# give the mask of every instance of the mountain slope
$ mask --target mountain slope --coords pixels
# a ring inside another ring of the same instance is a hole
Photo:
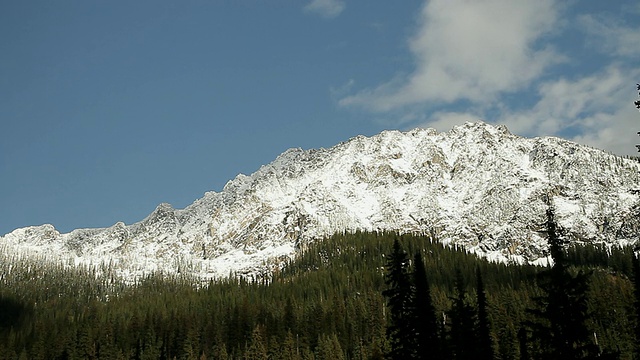
[[[265,271],[275,268],[308,241],[340,231],[379,230],[432,233],[444,242],[460,244],[493,258],[533,261],[542,256],[546,244],[542,234],[547,198],[552,199],[561,225],[567,229],[569,238],[582,241],[606,241],[635,240],[640,232],[639,211],[640,165],[636,162],[564,140],[549,137],[529,139],[510,134],[505,127],[478,123],[468,123],[443,134],[431,129],[418,129],[407,132],[387,131],[369,138],[359,136],[328,149],[303,150],[291,148],[250,176],[239,175],[219,192],[209,192],[181,211],[163,203],[143,221],[128,226],[122,223],[103,229],[80,229],[62,235],[49,225],[19,229],[0,238],[3,252],[72,263],[109,264],[121,277],[130,278],[152,271],[191,273],[207,278],[227,275],[231,270],[243,273]]]

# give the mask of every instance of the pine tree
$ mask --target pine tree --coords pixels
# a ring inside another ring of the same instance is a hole
[[[316,349],[316,353],[315,360],[344,360],[344,354],[339,342],[335,333],[330,335],[322,335],[318,340],[318,344]]]
[[[461,271],[457,268],[456,275],[456,297],[452,299],[453,303],[452,307],[449,313],[451,323],[450,334],[452,358],[457,360],[476,359],[477,352],[476,319],[475,310],[467,301],[466,286]]]
[[[522,326],[519,330],[517,335],[519,344],[520,360],[530,360],[529,349],[529,345],[528,332],[526,328]]]
[[[479,267],[476,268],[477,292],[478,318],[478,353],[476,359],[481,360],[490,360],[494,358],[494,353],[492,344],[491,331],[488,312],[488,304],[481,272],[480,271]]]
[[[213,348],[212,354],[214,359],[224,360],[228,360],[228,355],[226,349],[226,347],[224,343],[216,343]]]
[[[387,264],[387,272],[385,282],[388,288],[382,294],[388,298],[388,303],[390,311],[390,324],[388,328],[388,333],[390,338],[391,348],[389,355],[392,359],[402,360],[411,359],[414,354],[413,333],[410,309],[412,296],[410,277],[407,270],[408,264],[408,257],[402,248],[398,239],[394,239],[393,250],[389,257]]]
[[[634,295],[635,299],[634,303],[635,313],[635,338],[634,359],[639,360],[640,358],[640,258],[634,253],[632,253],[633,269]],[[640,250],[639,246],[636,250]]]
[[[281,357],[286,360],[296,360],[300,359],[297,348],[298,349],[295,338],[291,331],[287,331],[286,337],[282,343],[281,350]]]
[[[260,326],[256,326],[253,331],[251,337],[250,343],[245,352],[244,357],[247,360],[268,360],[266,347],[263,339],[262,330]]]
[[[550,254],[554,263],[550,269],[541,273],[540,286],[544,292],[543,296],[535,298],[538,308],[529,310],[538,320],[527,324],[532,327],[534,339],[540,342],[541,358],[546,359],[581,359],[597,355],[597,348],[591,339],[591,333],[588,329],[586,324],[589,317],[587,299],[589,288],[590,273],[586,273],[581,270],[574,276],[567,265],[564,247],[566,242],[561,236],[561,232],[557,225],[553,208],[549,206],[547,210],[547,220],[546,224]]]
[[[413,315],[411,318],[414,322],[413,327],[415,331],[415,335],[416,359],[442,359],[438,334],[438,325],[432,300],[430,288],[424,264],[421,253],[417,252],[414,257],[414,270],[413,274],[414,284],[414,294],[412,308]]]

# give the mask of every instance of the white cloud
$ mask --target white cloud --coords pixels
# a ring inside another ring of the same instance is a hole
[[[432,114],[426,119],[421,119],[420,127],[431,127],[441,131],[449,131],[453,126],[468,122],[483,121],[506,125],[513,134],[528,136],[563,135],[570,140],[621,154],[637,155],[635,145],[640,143],[640,139],[635,133],[640,130],[640,114],[633,105],[633,101],[637,100],[637,93],[633,79],[640,79],[640,69],[632,69],[614,64],[595,74],[575,79],[563,78],[542,83],[537,86],[536,95],[540,98],[532,108],[521,110],[511,110],[504,103],[499,106],[501,113],[492,119],[485,119],[481,113],[443,111]]]
[[[407,76],[401,73],[376,87],[368,88],[341,98],[340,106],[358,108],[377,113],[378,117],[394,117],[393,125],[408,127],[416,124],[445,131],[460,123],[479,120],[506,125],[513,133],[525,136],[555,135],[620,154],[636,154],[635,144],[640,142],[635,132],[640,131],[640,114],[632,105],[637,96],[634,85],[640,81],[640,69],[636,61],[640,53],[640,28],[629,26],[622,18],[618,20],[605,18],[600,15],[574,15],[581,9],[577,4],[575,11],[564,11],[567,5],[556,0],[428,0],[422,9],[418,26],[414,35],[408,42],[416,66]],[[586,43],[591,54],[571,52]],[[568,56],[560,55],[552,45],[552,39]],[[593,56],[593,49],[608,56]]]
[[[551,48],[539,48],[536,42],[558,24],[558,9],[552,0],[430,0],[423,7],[418,31],[408,44],[416,62],[416,69],[408,76],[399,76],[373,89],[365,89],[354,95],[343,98],[339,104],[343,106],[360,106],[373,111],[387,111],[409,105],[425,103],[449,103],[459,100],[469,100],[475,102],[491,100],[501,93],[515,91],[525,88],[549,66],[563,59]]]
[[[303,8],[307,12],[319,14],[321,16],[327,18],[332,18],[336,17],[342,13],[345,9],[345,5],[344,1],[338,0],[314,0]]]
[[[355,84],[355,80],[350,78],[347,82],[342,85],[338,87],[331,87],[330,90],[331,97],[334,99],[338,99],[344,96],[349,93]]]
[[[570,139],[585,144],[612,151],[619,154],[635,154],[635,144],[639,139],[634,135],[640,128],[640,115],[633,106],[633,100],[636,95],[634,82],[629,80],[640,76],[640,71],[627,69],[617,65],[612,65],[598,73],[574,80],[562,79],[542,83],[538,88],[539,101],[532,109],[520,111],[505,111],[497,122],[506,125],[513,133],[525,135],[553,135],[567,133]]]
[[[416,67],[407,75],[399,74],[379,86],[361,90],[339,100],[340,106],[359,108],[376,113],[381,117],[394,117],[393,125],[406,127],[418,124],[444,131],[464,122],[481,120],[506,125],[512,133],[527,136],[555,135],[620,154],[636,154],[635,144],[640,142],[635,132],[640,131],[640,114],[632,104],[637,98],[636,83],[640,81],[640,71],[636,61],[640,53],[640,28],[612,18],[604,18],[600,15],[579,15],[581,8],[569,9],[558,0],[428,0],[422,9],[418,26],[414,35],[408,42]],[[566,57],[555,50],[553,42],[566,52]],[[554,29],[552,34],[545,29]]]

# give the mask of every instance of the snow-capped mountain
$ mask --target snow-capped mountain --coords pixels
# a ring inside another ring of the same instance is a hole
[[[565,228],[570,239],[578,241],[634,241],[640,233],[640,163],[554,137],[524,138],[510,134],[505,127],[478,123],[468,123],[443,134],[431,129],[416,129],[408,132],[386,131],[370,138],[359,136],[328,149],[291,149],[249,176],[240,175],[228,182],[221,192],[208,192],[185,209],[175,210],[168,204],[161,204],[146,219],[131,225],[120,223],[101,229],[80,229],[61,235],[51,224],[18,229],[0,238],[1,252],[74,264],[108,264],[118,274],[128,279],[153,271],[192,273],[203,278],[226,276],[230,271],[245,273],[272,270],[310,241],[336,232],[362,230],[389,230],[430,233],[443,242],[459,244],[492,258],[533,261],[541,257],[546,246],[543,230],[547,198],[552,199],[561,226]]]

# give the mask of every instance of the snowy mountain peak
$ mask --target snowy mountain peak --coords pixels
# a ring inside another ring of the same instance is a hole
[[[443,242],[460,244],[492,258],[534,261],[542,256],[546,243],[541,232],[548,198],[553,200],[560,222],[572,240],[617,242],[636,239],[640,231],[638,212],[639,163],[561,139],[548,137],[529,139],[513,135],[504,127],[478,122],[457,126],[443,134],[431,129],[416,129],[406,132],[386,131],[371,137],[358,136],[328,149],[289,149],[251,175],[240,175],[227,183],[221,192],[208,192],[185,209],[178,210],[162,203],[144,220],[128,226],[118,223],[109,228],[75,230],[68,234],[60,234],[50,225],[19,229],[0,238],[3,251],[46,258],[52,261],[67,261],[70,256],[76,263],[112,262],[121,276],[134,277],[152,271],[175,272],[179,269],[207,278],[227,275],[231,271],[244,273],[268,270],[276,267],[307,242],[338,232],[361,230],[375,231],[386,230],[434,234]]]

